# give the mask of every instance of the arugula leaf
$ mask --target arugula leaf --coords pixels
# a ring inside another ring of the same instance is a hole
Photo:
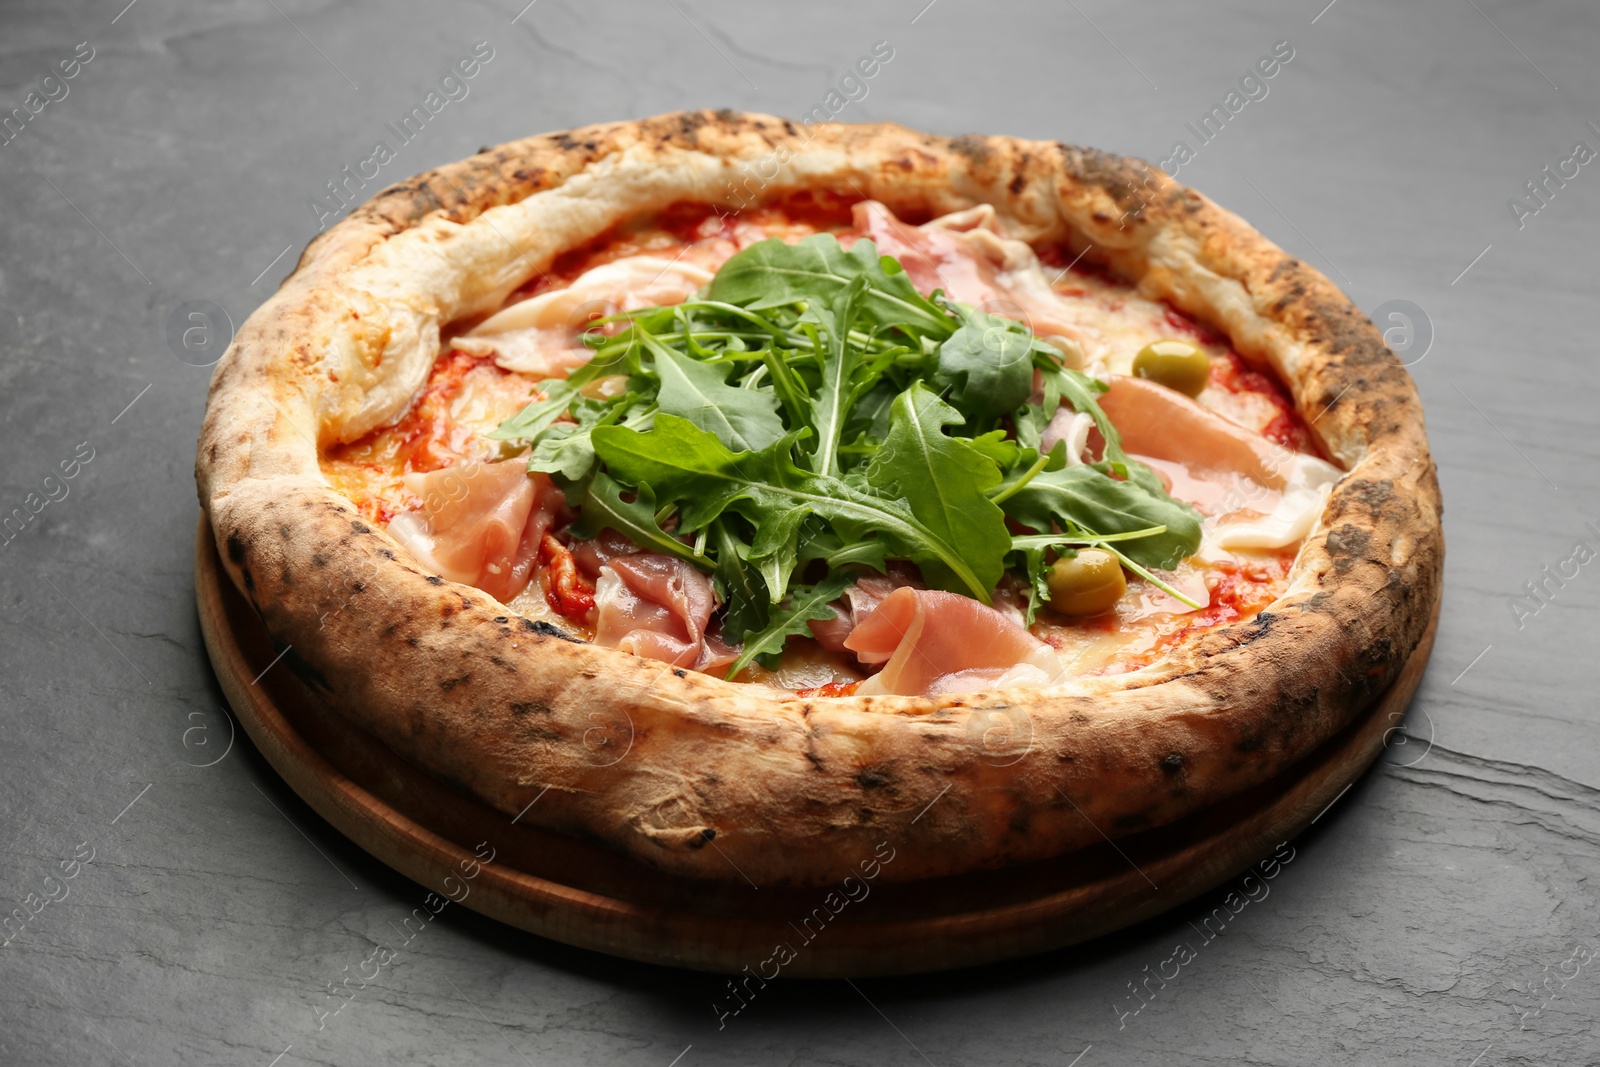
[[[937,388],[948,389],[948,401],[972,420],[988,420],[1010,411],[1026,401],[1033,388],[1033,337],[1020,324],[961,305],[953,304],[964,320],[962,325],[939,346],[937,368],[931,383]]]
[[[1165,495],[1156,496],[1131,483],[1116,480],[1087,465],[1078,465],[1040,473],[1002,504],[1007,515],[1040,532],[1049,533],[1055,524],[1088,532],[1089,536],[1122,534],[1162,526],[1164,532],[1126,542],[1119,550],[1145,567],[1169,569],[1198,549],[1201,537],[1201,523],[1194,509]]]
[[[862,352],[848,341],[849,328],[860,310],[867,283],[863,276],[856,276],[839,292],[833,303],[828,347],[825,351],[820,385],[811,400],[811,420],[817,435],[812,465],[816,474],[837,475],[839,467],[837,450],[854,394],[853,377]]]
[[[946,436],[942,428],[963,423],[962,415],[918,381],[893,402],[887,439],[867,467],[867,482],[885,495],[903,497],[918,520],[943,541],[958,548],[985,593],[983,601],[1004,572],[1004,557],[1011,545],[1002,510],[987,497],[986,491],[1001,481],[998,465],[970,441]],[[912,557],[922,565],[925,578],[937,585],[950,584],[952,576],[943,571],[942,561],[918,553]]]
[[[725,676],[731,679],[758,657],[771,657],[780,655],[789,636],[811,636],[809,620],[828,620],[835,613],[830,603],[839,598],[854,579],[846,573],[834,573],[815,585],[796,589],[782,606],[772,611],[770,619],[761,629],[745,634],[741,655],[729,668]]]
[[[728,447],[737,451],[757,451],[784,437],[785,427],[777,412],[778,398],[771,391],[737,388],[726,384],[732,363],[703,361],[681,354],[646,334],[644,343],[655,358],[660,384],[657,400],[662,412],[684,418],[702,429],[712,432]]]
[[[655,519],[656,496],[648,486],[638,486],[636,499],[630,503],[622,499],[623,487],[602,471],[594,475],[587,488],[578,520],[572,527],[573,536],[580,539],[594,538],[604,529],[613,529],[644,549],[663,552],[688,561],[705,570],[712,570],[712,561],[677,540],[661,528]]]
[[[1046,580],[1050,567],[1045,558],[1045,548],[1041,546],[1024,546],[1018,548],[1015,553],[1022,562],[1021,568],[1029,590],[1029,596],[1025,611],[1025,623],[1032,627],[1041,604],[1048,601],[1050,594]]]
[[[876,325],[942,338],[953,332],[954,324],[945,312],[917,291],[894,259],[879,256],[873,241],[858,239],[847,252],[832,234],[818,233],[792,245],[776,237],[754,244],[731,257],[718,271],[709,288],[709,298],[756,311],[800,303],[829,307],[845,287],[858,278],[868,287],[862,302],[863,314]]]
[[[596,459],[590,439],[591,426],[584,426],[574,423],[560,423],[550,427],[541,434],[529,457],[528,468],[530,472],[543,472],[557,475],[562,484],[572,484],[582,481],[593,469]]]
[[[952,540],[924,523],[905,502],[876,496],[839,479],[813,475],[798,468],[788,456],[792,443],[809,431],[798,431],[760,452],[733,454],[712,435],[675,416],[660,415],[648,434],[617,426],[596,428],[591,434],[597,453],[610,471],[629,484],[651,486],[660,498],[683,502],[681,531],[694,533],[726,510],[735,510],[755,526],[759,543],[764,525],[790,522],[798,509],[817,515],[850,542],[876,535],[887,538],[895,555],[921,562],[931,580],[988,603],[996,580],[981,579],[968,559],[976,559],[987,574],[990,548]],[[985,498],[983,505],[999,513]],[[990,484],[999,477],[991,470]]]
[[[583,382],[575,376],[568,379],[550,379],[539,382],[536,387],[545,396],[530,403],[517,415],[503,422],[486,436],[496,440],[532,440],[567,413]]]
[[[745,564],[749,548],[733,531],[731,518],[724,515],[710,525],[711,541],[717,557],[716,577],[726,608],[723,620],[723,637],[732,644],[742,641],[745,634],[766,625],[770,616],[770,606],[757,574]]]

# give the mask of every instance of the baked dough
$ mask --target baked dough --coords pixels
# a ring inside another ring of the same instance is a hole
[[[1440,593],[1443,552],[1438,485],[1414,385],[1370,321],[1320,273],[1282,252],[1236,216],[1142,162],[1055,143],[999,137],[936,137],[889,124],[804,128],[768,115],[693,111],[545,135],[500,146],[387,189],[309,245],[294,272],[244,325],[216,369],[198,449],[197,486],[230,576],[286,651],[283,662],[328,704],[411,761],[521,821],[603,841],[673,875],[806,885],[837,881],[884,840],[897,852],[884,875],[901,881],[1031,861],[1177,820],[1287,770],[1371,705],[1419,643]],[[318,450],[356,439],[404,414],[439,353],[441,327],[490,312],[561,253],[591,241],[619,222],[690,200],[734,207],[809,189],[878,199],[903,216],[931,216],[991,203],[1010,234],[1036,245],[1063,244],[1229,337],[1237,352],[1276,371],[1327,453],[1347,471],[1301,549],[1282,597],[1252,619],[1189,638],[1156,664],[1125,675],[1078,678],[1052,689],[922,697],[800,698],[674,668],[580,641],[515,614],[485,593],[429,574],[327,484]]]

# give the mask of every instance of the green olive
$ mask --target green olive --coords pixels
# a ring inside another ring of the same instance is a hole
[[[1197,396],[1205,387],[1209,378],[1210,358],[1205,352],[1187,341],[1169,339],[1151,343],[1139,351],[1133,363],[1133,372],[1135,376],[1151,380],[1192,397]]]
[[[1064,556],[1054,562],[1046,578],[1052,608],[1066,616],[1082,617],[1099,614],[1112,608],[1127,590],[1126,580],[1119,561],[1114,555],[1102,549],[1080,549],[1075,556]]]

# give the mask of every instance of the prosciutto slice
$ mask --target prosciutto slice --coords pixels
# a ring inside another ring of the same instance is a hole
[[[707,671],[731,663],[738,655],[707,629],[716,603],[709,578],[691,564],[663,553],[637,552],[630,555],[613,556],[599,567],[595,593],[596,615],[595,642],[678,667]]]
[[[505,603],[524,589],[531,578],[540,542],[563,498],[545,474],[528,474],[525,457],[495,462],[465,461],[436,471],[406,476],[406,485],[424,501],[422,509],[397,515],[388,526],[389,532],[429,568],[448,580],[475,586]]]
[[[882,670],[862,683],[857,694],[924,695],[994,688],[1048,685],[1058,677],[1062,668],[1052,649],[1007,615],[970,598],[949,592],[902,587],[891,592],[850,634],[843,644],[865,663],[883,663]]]
[[[836,652],[848,651],[845,643],[851,632],[873,612],[895,590],[904,586],[920,584],[913,573],[891,568],[888,575],[865,575],[847,588],[843,596],[831,604],[835,614],[831,619],[813,620],[808,624],[816,641],[826,649]],[[864,663],[884,662],[858,654],[857,658]]]
[[[514,304],[491,316],[464,336],[454,339],[453,346],[466,352],[492,357],[502,369],[538,377],[564,377],[588,361],[593,352],[581,342],[581,335],[590,320],[644,307],[682,303],[713,278],[710,272],[694,264],[649,256],[634,256],[615,260],[587,271],[566,288],[550,291]]]
[[[920,292],[943,289],[948,297],[988,312],[1025,322],[1035,335],[1061,349],[1069,365],[1081,367],[1087,361],[1083,346],[1100,347],[1100,332],[1085,316],[1085,309],[1065,301],[1054,292],[1033,249],[1024,242],[1005,236],[993,206],[984,205],[942,216],[920,226],[907,225],[880,202],[864,201],[853,206],[853,227],[874,240],[880,251],[897,257]]]
[[[1344,474],[1339,468],[1320,459],[1289,450],[1211,412],[1183,394],[1143,379],[1115,376],[1098,402],[1119,432],[1125,451],[1147,462],[1169,482],[1172,494],[1195,505],[1207,515],[1204,551],[1288,547],[1308,535],[1333,484]]]

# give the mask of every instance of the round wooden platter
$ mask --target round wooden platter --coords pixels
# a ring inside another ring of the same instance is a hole
[[[1225,882],[1306,828],[1372,763],[1403,716],[1431,650],[1438,615],[1392,688],[1347,729],[1279,778],[1171,826],[1118,839],[1044,862],[970,875],[907,883],[872,881],[859,901],[834,888],[753,887],[731,868],[727,881],[707,882],[671,877],[600,845],[522,824],[433,778],[348,722],[301,684],[221,566],[208,520],[202,514],[195,553],[198,613],[211,661],[232,707],[260,751],[301,799],[370,854],[431,890],[505,923],[571,945],[651,963],[730,973],[763,970],[778,961],[789,977],[858,977],[944,970],[1043,952],[1105,934],[1160,913]]]

